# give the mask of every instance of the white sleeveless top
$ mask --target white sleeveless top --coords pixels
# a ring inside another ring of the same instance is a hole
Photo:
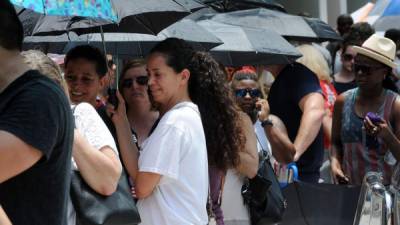
[[[247,207],[244,203],[243,198],[241,194],[241,190],[245,177],[237,172],[235,169],[229,169],[226,174],[224,188],[222,195],[221,208],[223,212],[225,225],[250,225],[250,219]]]

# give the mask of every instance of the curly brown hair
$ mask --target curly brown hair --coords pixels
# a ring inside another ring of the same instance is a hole
[[[230,89],[225,79],[224,72],[220,69],[219,65],[212,57],[209,53],[201,52],[195,52],[188,67],[191,74],[189,81],[189,95],[193,102],[198,105],[202,120],[206,139],[209,165],[215,166],[221,170],[225,170],[229,168],[235,168],[240,163],[239,156],[239,152],[244,148],[245,142],[245,135],[240,122],[239,109],[235,102]]]

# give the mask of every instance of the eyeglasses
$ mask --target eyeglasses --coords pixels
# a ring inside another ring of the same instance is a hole
[[[147,85],[149,80],[148,77],[149,76],[139,76],[135,78],[137,84],[142,85],[142,86]],[[133,84],[134,79],[130,78],[126,79],[124,79],[121,84],[122,87],[125,88],[130,88]]]
[[[353,70],[356,74],[357,73],[360,71],[364,74],[369,74],[377,70],[382,69],[387,67],[383,66],[375,66],[365,65],[354,63],[353,66]]]
[[[344,61],[350,61],[354,59],[354,56],[350,54],[343,54],[342,56]]]
[[[238,89],[234,91],[236,92],[235,93],[236,97],[242,97],[242,98],[246,96],[247,94],[247,93],[253,98],[260,97],[261,95],[261,91],[258,89]]]

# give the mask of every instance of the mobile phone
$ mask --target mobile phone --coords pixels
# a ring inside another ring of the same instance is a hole
[[[377,125],[382,122],[382,118],[377,114],[376,113],[368,112],[366,115],[374,125]]]
[[[345,177],[343,177],[337,176],[338,183],[344,185],[349,184],[348,178],[347,180]]]
[[[107,91],[108,93],[108,102],[114,106],[116,108],[117,108],[119,103],[118,99],[116,95],[116,91],[118,90],[115,89],[110,87],[110,89],[109,87]]]

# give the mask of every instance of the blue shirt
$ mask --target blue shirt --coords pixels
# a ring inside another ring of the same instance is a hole
[[[293,64],[287,65],[279,74],[271,87],[268,98],[268,101],[270,105],[271,113],[278,116],[286,126],[290,140],[294,142],[298,132],[303,113],[299,106],[301,99],[305,96],[313,92],[322,93],[317,76],[310,70],[298,62]],[[323,148],[323,140],[322,129],[321,129],[313,142],[306,151],[300,158],[296,164],[297,164],[299,171],[299,179],[303,181],[314,182],[318,182],[319,174],[319,170],[322,164],[324,151]]]

